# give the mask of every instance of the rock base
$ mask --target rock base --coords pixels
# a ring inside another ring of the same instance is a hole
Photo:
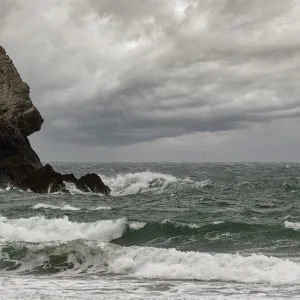
[[[78,179],[72,174],[62,174],[54,170],[51,165],[47,164],[47,165],[33,171],[26,179],[21,182],[16,184],[19,187],[23,189],[29,189],[36,193],[52,193],[61,191],[62,192],[68,192],[65,186],[64,182],[68,182],[72,183],[80,190],[84,192],[100,193],[106,195],[110,195],[110,188],[104,184],[100,177],[96,173],[87,174],[83,176]]]

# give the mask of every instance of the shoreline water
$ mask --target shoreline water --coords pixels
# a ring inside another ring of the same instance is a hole
[[[1,191],[0,196],[0,291],[10,299],[119,299],[199,299],[199,295],[204,299],[296,299],[300,293],[300,208],[297,201],[300,191],[300,165],[295,164],[286,168],[284,164],[255,164],[250,166],[241,164],[222,165],[217,164],[56,164],[55,168],[80,174],[89,169],[101,175],[105,183],[109,183],[112,189],[112,196],[89,193],[80,193],[73,189],[70,194],[59,193],[40,195],[13,188]]]

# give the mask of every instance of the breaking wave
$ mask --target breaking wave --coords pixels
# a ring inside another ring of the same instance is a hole
[[[0,217],[0,237],[17,241],[40,242],[59,240],[64,241],[68,240],[83,239],[101,241],[107,242],[121,237],[126,229],[126,219],[108,220],[102,220],[90,223],[81,223],[71,222],[68,217],[53,219],[47,219],[42,216],[36,216],[36,217],[16,219],[8,219],[5,217]]]
[[[284,227],[290,229],[296,230],[300,230],[300,224],[299,222],[295,222],[285,221],[284,223]]]
[[[169,247],[176,245],[183,245],[187,242],[192,240],[205,241],[216,241],[221,240],[225,241],[240,240],[239,243],[243,243],[243,236],[256,233],[273,235],[282,239],[288,238],[291,233],[291,229],[300,229],[300,224],[286,221],[283,230],[275,226],[262,226],[259,224],[249,224],[229,222],[221,222],[213,221],[208,224],[200,224],[178,222],[167,219],[160,222],[149,222],[133,220],[128,220],[124,218],[113,220],[98,220],[94,222],[84,223],[73,222],[66,216],[60,218],[48,219],[43,216],[37,216],[28,218],[10,219],[0,216],[0,238],[3,238],[14,241],[39,242],[62,241],[68,241],[80,239],[102,242],[112,242],[126,246],[137,245],[141,245]],[[52,209],[63,209],[64,207],[37,204],[34,208],[46,207]],[[108,207],[102,206],[95,209],[109,209]],[[278,230],[282,231],[279,237]],[[196,244],[194,249],[198,249]],[[201,249],[201,242],[199,246]]]
[[[154,239],[162,235],[169,236],[184,234],[189,235],[193,234],[201,226],[196,224],[182,223],[169,220],[165,220],[160,223],[150,223],[138,221],[129,221],[124,218],[113,220],[100,220],[95,222],[85,223],[79,223],[70,221],[68,217],[52,219],[48,219],[43,216],[37,216],[28,218],[10,219],[0,216],[0,237],[11,240],[18,241],[36,242],[65,241],[80,239],[108,242],[124,237],[128,242],[142,240],[144,236],[148,239]],[[45,207],[47,208],[56,209],[59,207],[42,204],[37,204],[35,208]],[[108,207],[98,207],[97,209],[106,209]]]
[[[0,216],[0,271],[44,274],[51,273],[90,274],[116,274],[133,277],[144,278],[176,279],[209,281],[213,280],[232,281],[248,283],[265,283],[277,285],[298,283],[300,279],[300,265],[290,260],[255,254],[250,255],[209,253],[190,251],[185,252],[169,248],[165,244],[160,248],[153,248],[148,242],[163,238],[167,240],[176,237],[189,237],[201,235],[204,240],[214,242],[224,239],[232,240],[240,237],[238,232],[252,231],[256,233],[260,225],[254,225],[224,222],[214,222],[205,225],[189,223],[183,223],[167,220],[156,223],[150,223],[139,221],[130,221],[124,218],[113,220],[103,220],[87,223],[79,223],[70,221],[68,217],[52,219],[48,219],[42,216],[17,219],[10,219]],[[291,229],[297,229],[299,224],[286,221],[284,225],[287,231]],[[270,231],[272,227],[267,227],[266,231]],[[278,228],[274,227],[277,233]]]
[[[111,188],[111,195],[114,196],[130,195],[140,193],[157,192],[161,192],[167,189],[171,185],[175,184],[186,185],[190,185],[202,188],[207,186],[211,184],[211,180],[206,180],[198,182],[192,180],[188,178],[182,179],[176,177],[170,174],[165,174],[157,172],[145,171],[146,172],[126,173],[124,174],[120,173],[113,177],[109,177],[104,175],[100,175],[104,183]]]
[[[39,203],[31,207],[35,210],[45,210],[49,209],[53,210],[72,211],[77,211],[84,210],[84,208],[80,208],[74,207],[70,205],[66,204],[60,206],[43,203]],[[99,206],[95,208],[89,208],[86,210],[109,210],[113,209],[109,206]]]
[[[73,207],[69,205],[59,206],[52,205],[48,204],[40,203],[38,204],[33,206],[33,209],[51,209],[58,210],[69,211],[67,210],[72,211],[77,211],[82,209],[80,208]]]
[[[250,283],[266,283],[276,285],[298,283],[300,279],[300,265],[287,259],[283,259],[262,255],[253,254],[249,256],[245,256],[238,254],[216,254],[196,252],[183,252],[173,249],[161,249],[150,247],[122,247],[112,244],[76,240],[69,242],[55,242],[38,244],[2,241],[0,256],[0,270],[14,272],[46,274],[45,273],[96,274],[100,275],[115,274],[126,276],[142,278],[176,279],[210,281],[220,280],[224,281]]]
[[[64,183],[66,190],[68,190],[71,195],[95,195],[102,196],[104,195],[100,193],[86,192],[85,192],[77,188],[75,184],[70,182],[64,181]]]
[[[100,206],[94,209],[89,209],[92,210],[109,210],[113,209],[109,206]]]
[[[209,186],[213,183],[209,179],[201,181],[194,181],[189,178],[179,178],[174,176],[174,175],[148,171],[131,173],[120,173],[111,177],[100,174],[99,175],[105,184],[111,188],[111,196],[122,196],[138,194],[155,193],[162,193],[172,187],[172,189],[189,187],[196,188],[204,188]],[[100,193],[84,192],[77,188],[73,183],[65,181],[64,184],[67,191],[72,195],[90,195],[105,196]],[[47,194],[63,194],[63,191],[59,191],[52,193]],[[9,191],[10,187],[9,187],[4,190],[0,188],[0,192]],[[21,189],[20,192],[24,192]]]

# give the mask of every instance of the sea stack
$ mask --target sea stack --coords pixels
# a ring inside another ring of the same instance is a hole
[[[0,186],[4,186],[8,184],[16,185],[26,189],[31,189],[35,192],[45,193],[60,190],[64,190],[64,181],[71,178],[73,183],[80,189],[84,191],[99,192],[105,194],[109,194],[110,190],[102,181],[98,175],[87,176],[86,181],[77,180],[73,174],[63,175],[55,171],[49,165],[43,166],[38,156],[31,147],[28,137],[35,132],[40,130],[44,121],[41,115],[30,99],[30,88],[27,83],[23,81],[12,61],[0,44]],[[91,177],[91,182],[88,181]]]

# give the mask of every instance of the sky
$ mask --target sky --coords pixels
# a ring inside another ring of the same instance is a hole
[[[0,21],[0,43],[13,60],[22,77],[31,86],[31,99],[45,119],[42,130],[30,137],[31,144],[43,161],[192,161],[196,162],[235,161],[291,161],[300,162],[300,140],[298,136],[300,121],[300,0],[165,0],[1,0]]]

